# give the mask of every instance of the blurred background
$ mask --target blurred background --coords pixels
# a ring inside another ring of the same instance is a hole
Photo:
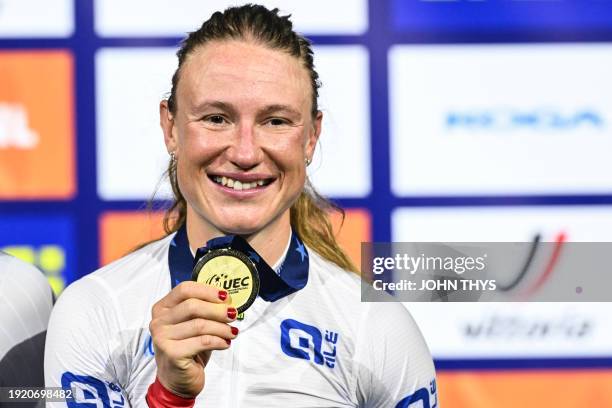
[[[324,132],[309,174],[315,186],[347,210],[344,226],[335,218],[342,244],[358,264],[361,241],[496,241],[525,242],[612,241],[612,0],[319,0],[301,1],[280,0],[260,2],[292,14],[295,27],[315,43],[315,64],[323,83],[320,102],[324,115]],[[147,211],[146,201],[154,197],[154,208],[161,209],[170,192],[162,176],[168,160],[158,122],[158,102],[169,93],[177,43],[217,10],[238,2],[217,0],[0,0],[0,248],[42,268],[57,295],[76,279],[125,254],[140,243],[161,236],[161,211]],[[607,303],[540,303],[434,304],[407,304],[425,335],[437,363],[439,403],[449,408],[612,406],[612,307]],[[529,271],[523,284],[539,280],[542,271]]]

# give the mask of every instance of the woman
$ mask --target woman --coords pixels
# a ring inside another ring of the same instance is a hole
[[[400,304],[361,304],[359,279],[349,261],[335,241],[325,214],[327,204],[306,183],[306,168],[312,158],[321,129],[322,114],[317,108],[318,75],[314,69],[310,43],[293,31],[289,19],[261,6],[247,5],[215,13],[201,28],[187,37],[178,53],[179,66],[173,78],[171,96],[160,104],[160,120],[171,161],[168,171],[176,199],[165,222],[169,235],[87,276],[67,289],[58,302],[50,324],[45,365],[47,384],[76,389],[76,395],[84,404],[102,400],[110,406],[163,406],[328,407],[333,406],[406,407],[419,399],[427,407],[435,403],[435,377],[432,359],[414,322]],[[263,279],[258,297],[240,321],[226,290],[190,281],[195,251],[214,238],[235,235],[245,238],[265,265],[272,265],[274,285]]]

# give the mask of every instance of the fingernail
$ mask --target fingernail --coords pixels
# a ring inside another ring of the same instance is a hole
[[[237,314],[237,310],[235,308],[231,307],[227,309],[227,314],[228,318],[233,319],[235,319]]]
[[[227,339],[226,338],[226,342],[228,346],[231,344],[231,340]]]
[[[225,290],[220,290],[218,293],[218,295],[219,299],[223,301],[226,300],[228,294],[227,293]]]
[[[239,333],[239,329],[236,327],[231,327],[231,332],[233,335],[237,335]]]

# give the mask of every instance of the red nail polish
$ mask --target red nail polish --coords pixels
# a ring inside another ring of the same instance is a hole
[[[231,307],[227,309],[227,314],[228,318],[233,319],[235,319],[237,314],[237,310],[235,308]]]
[[[218,296],[220,300],[224,301],[227,297],[227,292],[225,290],[221,290],[218,292]]]
[[[231,345],[231,340],[227,339],[226,338],[226,342],[228,346]]]
[[[239,329],[235,327],[231,327],[231,332],[233,335],[237,335],[239,333]]]

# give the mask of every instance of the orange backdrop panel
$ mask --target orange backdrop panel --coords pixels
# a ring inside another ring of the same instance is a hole
[[[612,407],[612,370],[592,370],[544,371],[480,372],[455,372],[449,373],[437,372],[440,406],[444,408],[545,408]]]
[[[345,218],[343,223],[340,215],[336,213],[332,214],[331,219],[333,227],[340,245],[346,252],[356,266],[359,267],[361,263],[361,242],[371,242],[372,230],[370,211],[363,209],[351,209],[345,211]]]
[[[0,199],[70,199],[75,193],[74,115],[73,94],[73,64],[72,55],[67,51],[0,52]]]
[[[163,225],[163,213],[159,212],[146,212],[108,212],[103,214],[100,218],[99,224],[100,236],[100,264],[105,265],[125,255],[139,246],[147,242],[164,236]]]

